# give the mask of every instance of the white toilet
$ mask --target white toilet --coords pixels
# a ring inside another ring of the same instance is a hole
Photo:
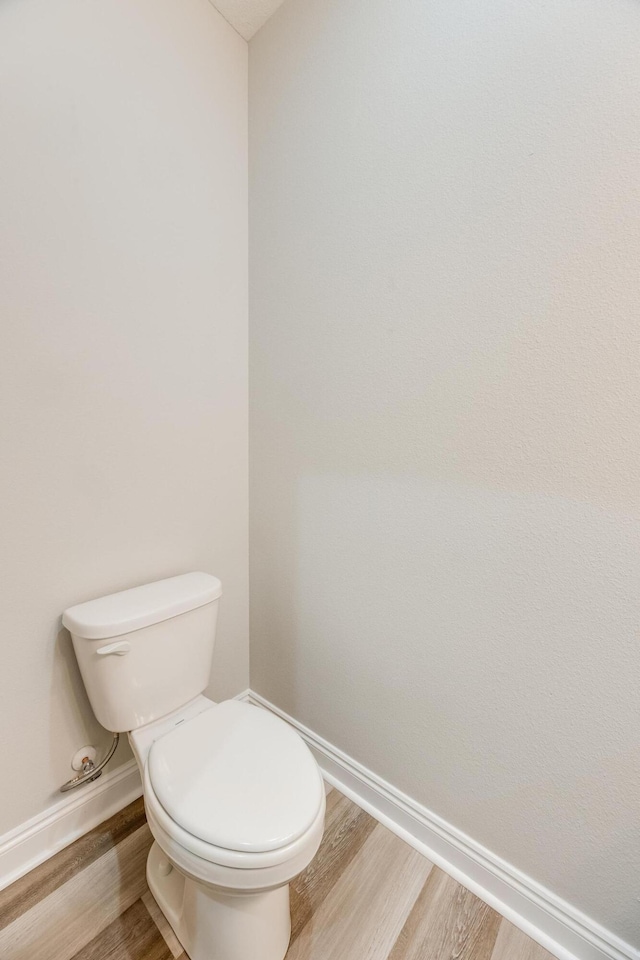
[[[81,604],[64,611],[63,622],[70,632],[86,690],[98,721],[113,733],[127,731],[142,776],[147,819],[155,841],[148,857],[147,880],[155,899],[191,960],[283,960],[290,940],[289,882],[308,865],[318,849],[324,828],[325,794],[318,766],[304,742],[286,723],[262,709],[237,701],[214,702],[201,695],[209,681],[221,584],[216,578],[204,573],[189,573]]]

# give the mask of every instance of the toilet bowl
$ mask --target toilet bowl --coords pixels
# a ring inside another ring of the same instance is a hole
[[[63,622],[70,630],[83,678],[96,716],[108,729],[126,731],[141,773],[147,819],[154,841],[147,862],[148,886],[190,960],[283,960],[290,940],[289,882],[309,865],[320,844],[324,827],[325,791],[318,767],[306,744],[288,724],[266,711],[235,699],[216,704],[201,694],[208,680],[220,583],[207,574],[189,574],[76,606],[64,613]]]
[[[155,843],[148,860],[147,879],[151,891],[191,960],[224,960],[244,957],[262,960],[285,957],[290,937],[288,883],[308,865],[320,845],[324,823],[324,788],[315,762],[298,736],[279,719],[243,702],[229,701],[216,705],[202,696],[170,719],[130,733],[130,741],[142,773],[146,815]]]

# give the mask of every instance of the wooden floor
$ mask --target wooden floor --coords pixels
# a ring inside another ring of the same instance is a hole
[[[321,850],[309,868],[291,885],[292,938],[287,960],[552,960],[550,955],[463,887],[335,790],[328,793],[326,828]],[[188,960],[145,885],[145,860],[152,841],[141,799],[0,893],[0,958],[6,960]]]

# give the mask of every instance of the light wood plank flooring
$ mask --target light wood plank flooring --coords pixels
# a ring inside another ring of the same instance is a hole
[[[291,884],[292,938],[287,960],[553,960],[549,954],[459,884],[334,789],[328,792],[326,827],[320,852],[306,871]],[[145,883],[145,860],[152,841],[140,799],[0,893],[0,956],[5,960],[188,960],[151,895]]]

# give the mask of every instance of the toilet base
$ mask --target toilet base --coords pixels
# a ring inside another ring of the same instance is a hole
[[[149,853],[147,864],[147,881],[152,894],[188,956],[192,960],[283,960],[288,949],[291,928],[288,885],[262,893],[245,893],[211,888],[187,877],[171,865],[158,844],[154,842]]]

